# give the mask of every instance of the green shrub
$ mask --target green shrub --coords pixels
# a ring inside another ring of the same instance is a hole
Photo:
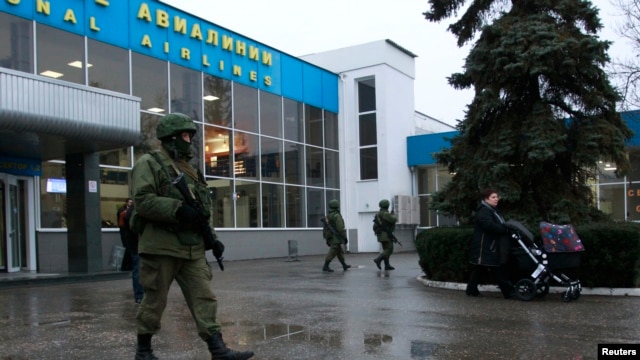
[[[575,228],[586,249],[581,255],[581,264],[577,271],[582,284],[586,287],[636,287],[640,274],[640,225],[632,223],[604,223],[578,226]],[[419,265],[428,278],[437,281],[460,282],[466,282],[467,278],[469,242],[472,236],[473,228],[469,227],[441,227],[423,230],[416,236],[416,246],[419,256]],[[534,235],[536,243],[540,244],[540,235],[539,228],[530,229]]]

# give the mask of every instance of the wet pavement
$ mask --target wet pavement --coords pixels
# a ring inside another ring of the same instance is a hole
[[[344,273],[336,260],[332,263],[335,273],[321,272],[323,256],[298,257],[299,261],[276,259],[226,262],[225,272],[220,272],[215,263],[213,284],[219,301],[218,318],[223,325],[223,335],[229,347],[240,350],[254,350],[254,359],[596,359],[598,343],[640,343],[640,297],[624,296],[583,295],[576,301],[565,304],[557,293],[528,302],[502,299],[498,292],[485,292],[484,296],[476,298],[465,296],[464,291],[426,286],[418,278],[421,274],[416,253],[400,253],[391,258],[395,271],[379,271],[372,261],[375,254],[347,254],[347,261],[354,267]],[[97,281],[0,289],[0,360],[42,359],[133,359],[135,346],[134,318],[137,306],[133,300],[130,279]],[[153,339],[154,352],[161,360],[209,359],[205,343],[197,337],[195,327],[178,287],[173,284],[161,330]]]

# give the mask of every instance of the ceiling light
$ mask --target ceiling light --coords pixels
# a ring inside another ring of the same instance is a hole
[[[165,110],[160,108],[154,107],[152,108],[146,109],[149,111],[158,113],[166,111]]]
[[[83,67],[83,62],[78,60],[68,63],[69,66],[78,68],[82,69]],[[88,68],[93,66],[93,65],[89,63],[87,66]]]
[[[63,74],[61,73],[49,70],[47,70],[40,73],[41,75],[53,78],[59,78],[63,76]]]
[[[610,167],[604,167],[604,170],[607,171],[614,171],[618,169],[616,167],[612,167],[608,166]]]
[[[204,96],[203,99],[207,101],[214,101],[219,99],[218,97],[211,95],[206,95],[208,96]]]

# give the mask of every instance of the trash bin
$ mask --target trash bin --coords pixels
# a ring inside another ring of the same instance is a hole
[[[113,245],[109,262],[109,266],[114,268],[115,270],[119,270],[121,267],[123,259],[125,252],[125,248],[121,246],[117,245]]]

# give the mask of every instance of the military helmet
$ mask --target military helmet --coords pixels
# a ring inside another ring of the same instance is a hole
[[[190,118],[186,115],[179,113],[171,113],[164,116],[160,121],[156,129],[156,136],[159,140],[170,136],[177,135],[185,131],[193,133],[197,132],[197,127]]]
[[[390,205],[390,204],[389,200],[385,199],[384,199],[379,202],[379,207],[384,209],[388,209]]]
[[[332,200],[330,200],[328,204],[330,209],[339,209],[339,201],[334,199]]]

